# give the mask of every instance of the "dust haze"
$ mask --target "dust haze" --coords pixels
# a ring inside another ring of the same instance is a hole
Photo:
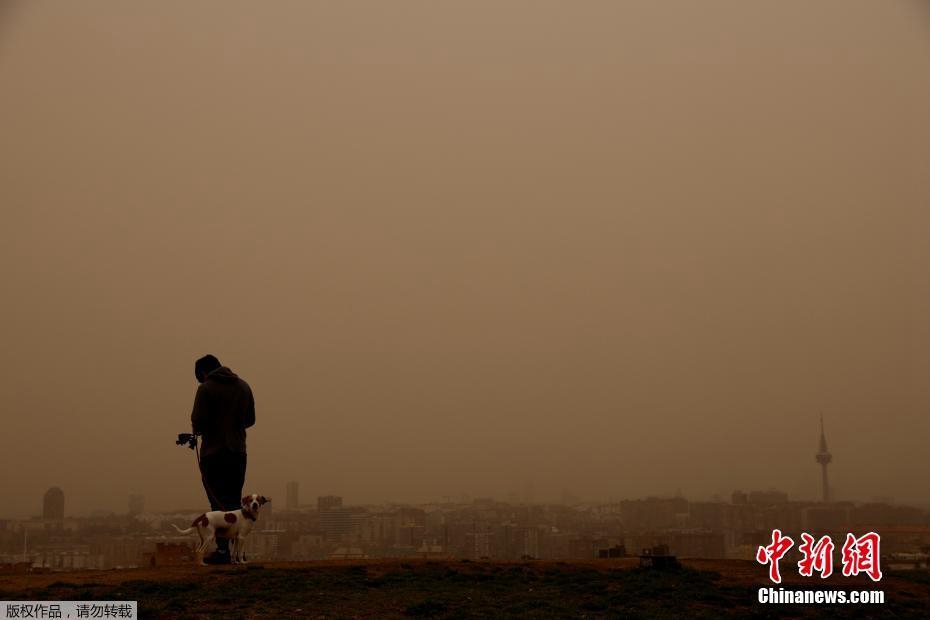
[[[8,3],[0,12],[0,387],[4,516],[38,515],[46,487],[64,488],[68,514],[125,510],[129,493],[142,493],[153,511],[205,505],[192,454],[174,445],[175,434],[189,430],[196,357],[210,352],[248,381],[256,394],[257,425],[249,431],[246,491],[281,497],[287,481],[299,480],[304,497],[336,493],[350,502],[423,501],[462,495],[554,500],[565,491],[592,501],[680,493],[691,499],[773,487],[800,499],[818,497],[820,477],[814,458],[822,412],[834,459],[830,478],[837,498],[926,502],[930,353],[930,251],[925,240],[930,227],[930,20],[924,2],[592,1],[546,2]]]

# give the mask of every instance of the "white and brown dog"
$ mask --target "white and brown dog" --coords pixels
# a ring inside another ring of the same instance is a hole
[[[191,527],[183,530],[173,524],[172,525],[180,534],[188,534],[196,531],[202,543],[196,551],[200,563],[204,566],[203,557],[204,553],[211,543],[218,538],[225,538],[230,540],[230,559],[233,564],[245,562],[243,550],[246,537],[251,531],[257,518],[259,510],[262,505],[272,500],[263,496],[254,494],[241,498],[241,508],[233,511],[213,511],[202,514],[193,521]]]

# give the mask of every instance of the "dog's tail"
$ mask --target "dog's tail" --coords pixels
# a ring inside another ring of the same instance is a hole
[[[183,530],[176,525],[174,524],[170,524],[181,534],[189,534],[195,531],[196,529],[195,527],[191,527]]]

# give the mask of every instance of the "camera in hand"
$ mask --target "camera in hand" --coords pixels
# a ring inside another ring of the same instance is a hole
[[[197,444],[197,435],[189,433],[180,433],[176,442],[177,445],[187,445],[191,449],[195,449]]]

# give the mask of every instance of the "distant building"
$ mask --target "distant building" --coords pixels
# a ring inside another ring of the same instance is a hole
[[[320,530],[327,540],[339,540],[350,533],[352,529],[352,513],[344,509],[340,506],[319,510]]]
[[[624,500],[620,502],[620,509],[624,524],[628,529],[639,530],[671,529],[678,526],[680,520],[678,515],[687,515],[689,508],[687,500],[680,498],[664,498],[651,497],[641,500]]]
[[[323,511],[342,508],[343,500],[341,496],[320,496],[317,501],[318,511],[322,513]]]
[[[613,558],[626,557],[626,547],[622,544],[616,544],[610,547],[598,549],[598,558]]]
[[[132,516],[140,514],[144,511],[144,496],[140,495],[129,495],[129,515]]]
[[[589,559],[598,557],[599,549],[608,547],[610,543],[608,540],[601,538],[594,538],[590,536],[581,536],[573,538],[568,541],[568,558],[573,559]]]
[[[748,496],[748,501],[750,504],[765,505],[770,505],[783,504],[788,502],[788,497],[787,493],[775,490],[770,490],[766,491],[751,491]]]
[[[63,490],[57,487],[53,487],[48,489],[44,496],[43,507],[43,519],[64,519],[64,504],[65,500]]]
[[[468,559],[476,559],[489,558],[491,555],[491,534],[487,532],[480,532],[474,531],[466,534],[466,543],[465,554]]]
[[[262,529],[249,535],[246,552],[250,559],[253,557],[258,560],[270,560],[279,559],[282,548],[283,537],[286,538],[286,532],[279,529]],[[290,548],[290,542],[283,546],[286,550]]]
[[[338,560],[344,560],[367,559],[368,557],[361,548],[352,546],[353,547],[339,547],[329,554],[329,559]]]
[[[285,506],[287,510],[296,510],[299,505],[299,486],[297,481],[287,482],[286,489],[286,501]]]
[[[922,525],[927,523],[923,511],[916,507],[904,506],[894,506],[883,503],[867,503],[855,507],[851,516],[851,522],[857,525],[866,525],[870,526],[881,525]]]
[[[372,515],[367,509],[360,507],[344,509],[349,513],[349,523],[351,539],[355,541],[361,540],[370,530]]]
[[[728,506],[724,504],[715,502],[691,502],[689,506],[689,511],[688,527],[692,528],[712,530],[721,530],[725,528],[725,523]]]
[[[397,529],[396,543],[402,546],[409,547],[420,547],[426,539],[426,529],[424,526],[412,524],[401,524]]]
[[[301,534],[291,545],[291,558],[297,560],[324,559],[328,554],[329,546],[324,544],[324,540],[322,534]]]
[[[416,550],[416,557],[424,559],[451,559],[452,557],[443,547],[442,545],[436,544],[428,544],[425,542]]]
[[[844,532],[850,526],[850,513],[852,509],[851,505],[831,504],[829,505],[819,505],[807,507],[804,511],[804,528],[816,532]]]
[[[727,557],[727,538],[725,533],[721,532],[704,531],[696,530],[697,531],[676,532],[671,535],[670,546],[674,554],[680,557],[721,559]]]
[[[274,520],[273,515],[273,502],[269,501],[262,505],[259,512],[259,517],[266,525],[271,523]]]

